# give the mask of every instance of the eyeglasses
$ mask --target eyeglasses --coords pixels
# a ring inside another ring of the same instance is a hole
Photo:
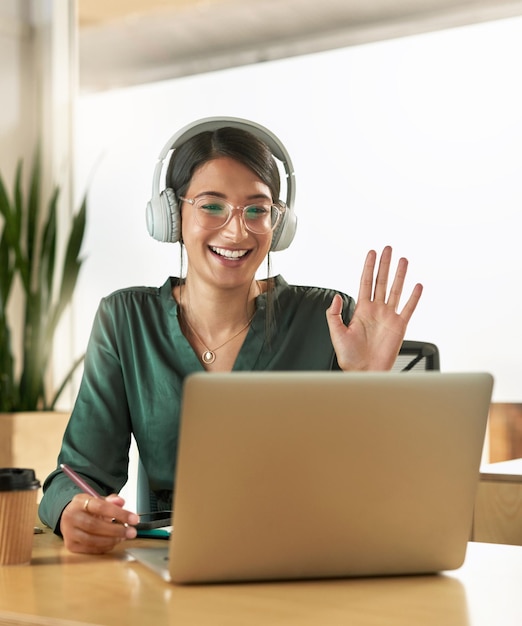
[[[235,206],[221,198],[214,196],[206,195],[190,199],[179,195],[179,199],[190,204],[195,208],[195,218],[198,225],[205,229],[216,230],[224,227],[231,219],[234,210],[241,210],[244,226],[253,234],[266,234],[274,230],[284,212],[284,204],[279,205],[262,202],[246,206]]]

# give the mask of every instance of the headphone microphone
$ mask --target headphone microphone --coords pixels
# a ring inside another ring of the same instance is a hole
[[[146,219],[148,232],[155,239],[162,242],[177,243],[181,238],[181,213],[176,198],[174,190],[168,187],[161,190],[161,180],[162,174],[170,159],[169,155],[189,139],[205,131],[214,131],[221,128],[230,127],[242,129],[251,133],[266,144],[271,151],[273,156],[283,164],[286,176],[286,208],[279,223],[273,233],[270,251],[277,251],[286,249],[294,239],[297,223],[297,219],[294,211],[295,189],[295,176],[293,166],[288,152],[278,137],[266,128],[254,122],[244,119],[232,117],[209,117],[194,122],[184,127],[172,136],[160,152],[153,176],[152,191],[152,196],[146,207]]]

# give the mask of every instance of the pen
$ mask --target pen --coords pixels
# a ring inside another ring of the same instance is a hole
[[[67,464],[61,463],[60,467],[65,474],[81,489],[86,493],[94,498],[99,499],[103,499],[103,497],[97,492],[85,481],[71,468]],[[122,523],[113,518],[111,519],[112,523]],[[123,523],[123,526],[128,527],[128,523]]]
[[[97,499],[102,499],[102,496],[98,493],[87,483],[71,468],[65,464],[60,464],[60,467],[65,474],[80,488],[86,493]]]

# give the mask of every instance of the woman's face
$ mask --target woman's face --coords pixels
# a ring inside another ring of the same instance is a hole
[[[234,211],[230,220],[224,227],[216,230],[208,230],[201,227],[195,220],[195,210],[191,204],[181,201],[182,235],[189,262],[188,275],[192,281],[196,276],[200,279],[223,288],[232,288],[250,284],[257,270],[269,251],[272,239],[272,231],[265,234],[255,234],[246,229],[241,211]],[[242,207],[258,202],[273,202],[269,187],[250,169],[238,161],[228,157],[221,157],[210,161],[201,166],[195,171],[184,197],[190,199],[197,198],[202,195],[213,195],[224,199],[234,206]]]

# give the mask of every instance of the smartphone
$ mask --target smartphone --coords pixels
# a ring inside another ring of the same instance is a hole
[[[139,523],[135,527],[139,530],[145,530],[159,528],[172,525],[172,511],[160,511],[156,512],[152,512],[148,513],[140,514],[140,519]]]

